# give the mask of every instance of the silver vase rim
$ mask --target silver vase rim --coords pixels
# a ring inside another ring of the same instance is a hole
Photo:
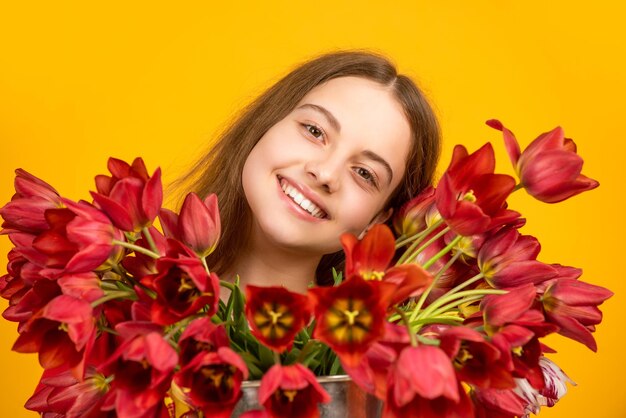
[[[342,382],[348,382],[352,380],[349,375],[337,375],[333,376],[320,376],[315,379],[321,384],[325,383]],[[259,387],[261,382],[260,380],[256,380],[252,381],[243,381],[241,387],[244,388],[250,388]]]

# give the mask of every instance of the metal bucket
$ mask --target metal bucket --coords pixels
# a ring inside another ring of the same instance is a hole
[[[380,418],[382,411],[382,402],[375,397],[366,393],[355,384],[348,375],[340,375],[339,376],[319,377],[317,380],[332,398],[331,402],[326,404],[320,404],[320,413],[322,418]],[[231,416],[238,417],[246,411],[253,409],[263,409],[258,403],[258,399],[257,392],[261,381],[246,381],[242,383],[243,395]]]

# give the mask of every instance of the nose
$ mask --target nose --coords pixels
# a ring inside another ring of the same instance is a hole
[[[340,174],[338,165],[328,158],[321,158],[317,160],[311,160],[306,163],[304,168],[308,177],[313,181],[313,185],[327,193],[333,193],[337,191],[339,187]]]

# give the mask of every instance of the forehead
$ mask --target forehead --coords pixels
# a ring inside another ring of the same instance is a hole
[[[394,183],[398,182],[403,172],[411,141],[411,129],[402,106],[390,88],[368,79],[350,76],[346,77],[335,78],[317,86],[304,96],[295,108],[306,103],[322,106],[331,113],[338,121],[341,127],[339,137],[342,143],[351,146],[360,151],[367,150],[372,151],[380,155],[392,166],[394,173]],[[316,114],[315,110],[305,108],[296,111]],[[326,120],[320,116],[321,120]]]

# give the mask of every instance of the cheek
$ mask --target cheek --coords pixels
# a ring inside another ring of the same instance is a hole
[[[365,197],[356,193],[346,195],[344,202],[341,206],[341,223],[344,230],[358,236],[369,224],[381,209],[382,204],[376,199],[370,196]]]

